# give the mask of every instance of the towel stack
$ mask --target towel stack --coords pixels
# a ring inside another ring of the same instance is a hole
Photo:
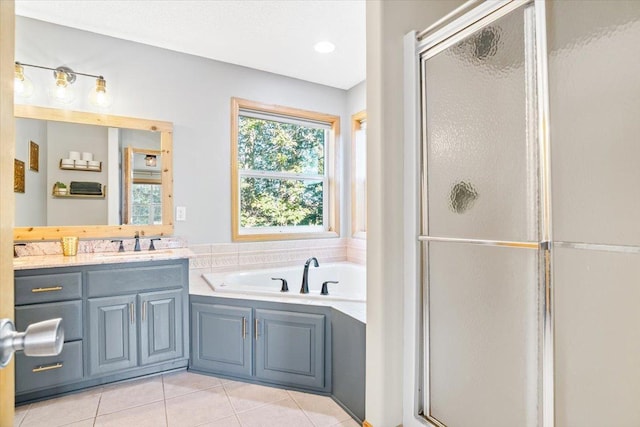
[[[102,184],[95,182],[76,182],[72,181],[70,184],[70,194],[83,195],[102,195],[103,193],[102,188]]]

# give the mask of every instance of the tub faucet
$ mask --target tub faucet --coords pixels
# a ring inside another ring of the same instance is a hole
[[[140,251],[141,249],[140,250],[139,232],[136,231],[135,234],[134,239],[135,237],[135,242],[134,251]]]
[[[314,257],[310,257],[305,263],[303,272],[302,283],[300,293],[305,294],[309,293],[308,282],[308,276],[309,266],[312,261],[315,267],[319,267],[318,259]]]

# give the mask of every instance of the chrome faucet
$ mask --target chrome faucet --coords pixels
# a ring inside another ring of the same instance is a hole
[[[315,267],[319,267],[319,264],[317,258],[313,257],[311,257],[305,262],[302,280],[302,284],[301,288],[300,293],[305,294],[309,293],[308,282],[308,276],[309,266],[312,261]]]

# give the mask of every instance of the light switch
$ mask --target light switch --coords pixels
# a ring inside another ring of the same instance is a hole
[[[179,221],[186,221],[186,207],[182,206],[177,206],[176,209],[176,220]]]

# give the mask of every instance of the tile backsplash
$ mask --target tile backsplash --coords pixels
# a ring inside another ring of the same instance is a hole
[[[351,261],[363,264],[366,262],[366,244],[364,240],[354,243],[350,242],[356,239],[320,239],[247,243],[203,244],[188,246],[195,255],[191,259],[190,269],[202,272],[221,272],[242,269],[254,269],[296,265],[303,263],[310,257],[314,256],[321,262],[332,262]]]

